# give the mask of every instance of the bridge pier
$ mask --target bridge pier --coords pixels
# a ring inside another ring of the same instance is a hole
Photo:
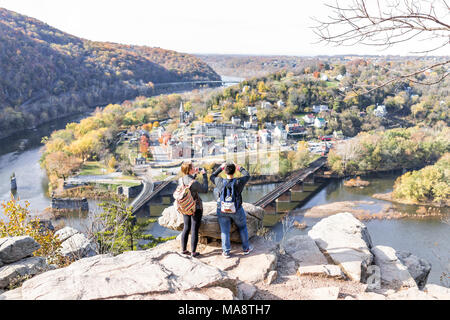
[[[309,175],[303,182],[303,183],[307,184],[311,184],[310,185],[315,183],[315,175],[313,174]]]
[[[267,214],[276,214],[277,212],[276,208],[276,204],[277,203],[273,202],[267,205],[267,206],[263,208]]]

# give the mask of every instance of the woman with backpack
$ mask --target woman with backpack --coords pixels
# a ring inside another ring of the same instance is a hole
[[[183,163],[181,167],[182,177],[179,181],[179,185],[176,192],[180,190],[186,193],[191,193],[187,197],[185,196],[181,200],[178,200],[178,211],[183,214],[184,226],[181,237],[181,242],[182,254],[191,254],[192,257],[196,257],[200,254],[196,250],[198,242],[198,233],[202,218],[203,212],[203,205],[202,200],[199,195],[199,193],[208,193],[208,182],[206,170],[194,167],[191,161]],[[200,172],[203,176],[203,181],[201,185],[196,179],[196,175]],[[191,253],[187,249],[187,245],[189,234],[191,232]],[[184,199],[189,199],[184,202],[183,204]]]

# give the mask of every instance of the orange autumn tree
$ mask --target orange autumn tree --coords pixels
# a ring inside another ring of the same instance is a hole
[[[140,141],[139,149],[141,154],[146,157],[148,157],[149,148],[149,144],[147,136],[143,135],[142,134]]]

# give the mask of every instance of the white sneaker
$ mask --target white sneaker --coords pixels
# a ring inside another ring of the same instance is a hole
[[[254,249],[250,244],[248,250],[243,250],[244,255],[246,255],[250,254],[253,250]]]
[[[232,255],[228,252],[229,253],[223,252],[222,251],[222,255],[226,258],[230,258],[231,256]]]

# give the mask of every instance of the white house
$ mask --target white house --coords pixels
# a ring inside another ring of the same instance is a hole
[[[387,113],[385,105],[377,105],[377,107],[374,111],[374,115],[378,117],[384,117]]]
[[[313,111],[314,113],[318,113],[324,111],[328,111],[329,109],[328,110],[328,105],[313,105]]]
[[[266,101],[262,101],[261,104],[261,108],[264,109],[272,109],[272,105],[271,103]]]
[[[258,133],[260,143],[265,144],[270,143],[271,137],[271,135],[269,131],[265,129],[261,129],[263,130],[259,130]]]
[[[308,114],[304,116],[303,115],[303,119],[305,123],[305,124],[309,125],[314,124],[315,116],[312,114]]]
[[[241,121],[242,120],[238,117],[234,117],[234,115],[231,119],[232,124],[235,125],[240,125]]]
[[[316,119],[315,117],[314,123],[314,127],[319,128],[325,127],[326,123],[325,119],[317,117]]]
[[[251,116],[256,115],[257,111],[257,107],[254,107],[248,106],[247,109],[249,116]]]
[[[273,137],[279,140],[283,140],[287,139],[287,131],[284,129],[277,126],[273,131]]]
[[[280,99],[277,103],[277,105],[280,109],[281,108],[285,107],[285,103]]]
[[[326,74],[322,74],[320,78],[322,81],[328,81],[328,76]]]

